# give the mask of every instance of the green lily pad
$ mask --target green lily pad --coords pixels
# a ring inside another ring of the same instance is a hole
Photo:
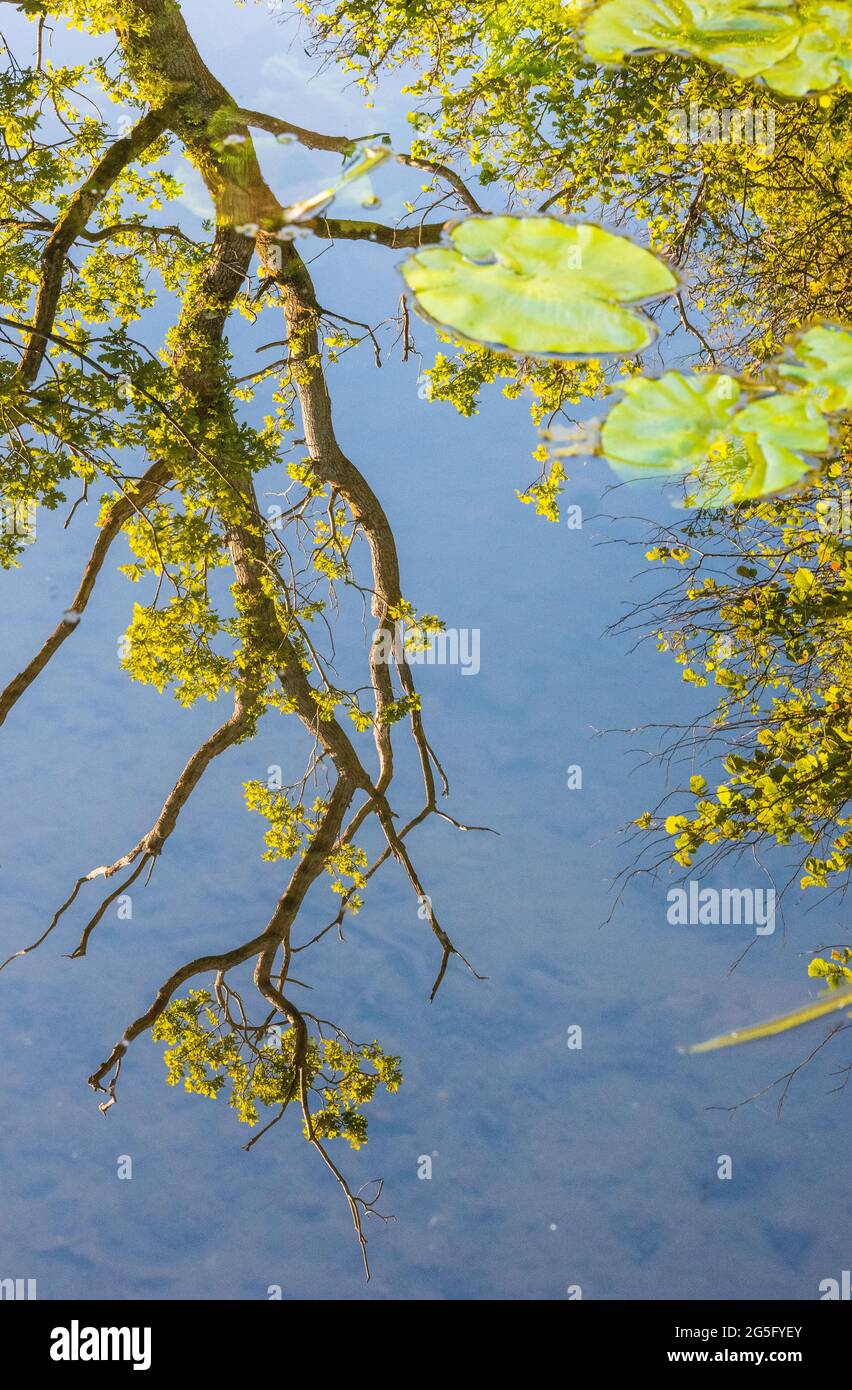
[[[775,370],[778,378],[798,383],[807,388],[823,411],[830,413],[852,410],[852,334],[837,327],[819,325],[808,330],[791,345],[791,352],[797,360],[780,363]]]
[[[802,35],[793,53],[786,59],[763,71],[761,76],[772,89],[785,96],[802,97],[812,93],[826,91],[837,86],[852,90],[852,14],[847,3],[810,3],[801,6]]]
[[[654,324],[640,309],[628,307],[674,291],[678,282],[671,270],[655,256],[628,239],[587,224],[570,225],[550,217],[475,216],[455,224],[449,232],[449,245],[421,250],[402,263],[402,275],[416,297],[415,307],[428,319],[462,339],[504,351],[536,356],[582,356],[636,352],[648,346],[657,334]]]
[[[744,78],[760,77],[773,91],[798,98],[813,92],[822,92],[839,85],[852,90],[852,11],[842,0],[736,0],[603,0],[587,19],[584,36],[585,49],[595,61],[614,63],[623,61],[626,55],[650,51],[683,54],[716,64]]]
[[[794,395],[777,394],[752,403],[736,413],[725,436],[714,445],[706,467],[698,472],[701,486],[693,501],[705,506],[722,505],[767,497],[797,484],[815,467],[815,458],[828,453],[832,442],[832,433],[827,421],[815,402],[805,393]]]
[[[830,442],[830,432],[828,424],[815,402],[806,394],[790,395],[776,394],[761,400],[754,401],[736,414],[731,427],[734,433],[743,438],[753,436],[759,439],[763,447],[771,446],[787,450],[800,450],[814,454],[827,452]]]
[[[690,378],[672,371],[657,379],[635,378],[624,383],[625,398],[612,409],[601,431],[601,450],[620,477],[632,478],[656,474],[682,475],[694,481],[689,501],[701,506],[717,506],[771,495],[799,482],[814,466],[814,458],[829,452],[833,432],[817,403],[807,392],[777,393],[738,408],[743,386],[734,377],[705,373]]]
[[[621,383],[626,397],[611,410],[601,432],[602,451],[616,472],[629,476],[649,472],[681,475],[704,463],[713,444],[727,427],[742,389],[735,377],[713,374],[702,374],[690,377],[672,371],[657,379],[635,377]]]

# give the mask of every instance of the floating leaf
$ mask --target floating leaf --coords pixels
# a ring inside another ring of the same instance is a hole
[[[852,14],[847,3],[815,3],[811,0],[801,2],[801,37],[793,54],[767,71],[760,73],[769,87],[785,96],[801,97],[813,92],[822,92],[838,85],[852,91]]]
[[[779,378],[800,383],[809,389],[822,410],[829,413],[852,410],[852,334],[835,327],[819,325],[808,330],[791,346],[797,360],[779,363],[776,371]]]
[[[726,1033],[684,1049],[691,1054],[700,1053],[749,1042],[776,1035],[821,1017],[852,1004],[852,985],[836,989],[793,1011],[766,1022]]]
[[[635,352],[649,345],[657,333],[653,323],[639,309],[627,307],[671,292],[677,285],[676,277],[662,261],[626,238],[587,224],[569,225],[550,217],[471,217],[454,225],[449,232],[450,245],[422,250],[403,263],[402,274],[416,297],[416,306],[425,317],[463,339],[505,351],[546,356],[577,356]]]
[[[737,409],[744,388],[734,377],[705,373],[689,378],[672,371],[657,379],[635,378],[624,383],[625,398],[614,407],[601,431],[601,449],[615,470],[626,478],[655,473],[693,475],[698,489],[689,498],[694,505],[715,506],[767,496],[795,484],[814,468],[814,456],[825,454],[831,446],[832,432],[818,404],[807,391],[773,394]]]
[[[813,457],[826,453],[831,445],[831,430],[817,405],[805,393],[795,396],[774,395],[751,404],[735,415],[731,425],[732,433],[742,440],[749,467],[747,473],[736,480],[734,490],[737,501],[770,495],[796,483],[813,468]]]
[[[593,59],[603,62],[621,62],[626,55],[650,51],[684,54],[724,67],[742,78],[761,77],[771,89],[784,95],[799,97],[841,85],[852,90],[852,15],[847,4],[832,0],[766,0],[603,0],[587,20],[584,38],[586,50]]]
[[[589,55],[599,61],[620,62],[626,54],[648,51],[683,53],[732,68],[739,76],[751,77],[792,54],[802,34],[792,0],[606,0],[592,12],[585,26],[584,42]]]
[[[553,446],[548,450],[552,458],[571,457],[594,454],[600,451],[600,420],[595,416],[584,421],[568,426],[557,424],[541,431],[541,438]]]
[[[635,475],[637,470],[680,474],[704,463],[713,444],[726,428],[741,393],[740,383],[733,377],[706,373],[688,378],[673,370],[658,379],[638,378],[626,379],[621,387],[626,396],[611,411],[601,431],[602,451],[617,472]]]

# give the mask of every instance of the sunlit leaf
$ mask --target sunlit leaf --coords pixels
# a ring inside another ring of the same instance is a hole
[[[601,431],[602,451],[616,472],[635,475],[636,471],[675,474],[685,473],[705,462],[709,450],[728,425],[742,390],[735,378],[714,373],[687,377],[674,370],[657,379],[628,378],[620,385],[626,397],[612,409]]]
[[[714,446],[706,466],[698,471],[700,486],[689,500],[704,506],[717,506],[769,496],[797,484],[814,469],[817,457],[829,451],[832,436],[828,423],[816,404],[805,392],[797,395],[773,395],[750,404],[734,416],[726,433]]]
[[[666,264],[628,239],[589,225],[568,225],[551,217],[471,217],[450,228],[449,245],[420,251],[403,263],[402,274],[416,297],[416,306],[425,317],[466,340],[522,354],[578,356],[635,352],[649,345],[657,333],[653,323],[637,308],[627,307],[673,291],[678,281]]]
[[[852,89],[852,16],[848,4],[833,0],[749,0],[605,0],[591,14],[585,28],[585,47],[590,56],[600,62],[620,62],[629,54],[651,51],[686,54],[723,67],[744,78],[761,77],[772,90],[796,98],[840,85]]]
[[[770,495],[796,484],[815,467],[815,459],[830,450],[832,431],[819,406],[807,391],[773,394],[737,409],[743,393],[742,385],[733,377],[708,373],[687,377],[672,371],[657,379],[635,378],[624,383],[625,398],[614,407],[601,431],[601,450],[617,473],[628,478],[655,474],[680,475],[693,478],[689,501],[704,506],[716,506]]]
[[[852,1004],[852,985],[832,991],[812,1002],[769,1021],[723,1034],[684,1049],[690,1054],[706,1052],[753,1041],[776,1035],[841,1009]]]
[[[793,344],[794,361],[781,363],[777,368],[777,375],[783,379],[800,383],[809,388],[823,411],[831,412],[852,410],[852,334],[837,328],[820,325],[810,329]]]
[[[815,403],[806,394],[795,396],[774,395],[753,403],[735,415],[730,430],[742,440],[749,466],[748,471],[735,485],[736,500],[743,500],[771,495],[796,483],[814,468],[813,457],[825,454],[830,448],[831,433],[827,422]]]
[[[852,91],[852,15],[848,3],[807,3],[802,4],[802,35],[794,52],[788,58],[760,74],[769,86],[784,96],[798,97],[840,86]]]

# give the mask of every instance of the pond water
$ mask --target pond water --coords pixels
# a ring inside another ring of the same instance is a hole
[[[667,517],[669,502],[617,488],[601,462],[574,469],[566,500],[583,508],[583,528],[547,524],[515,498],[533,475],[534,434],[525,401],[509,402],[492,388],[472,422],[421,398],[417,364],[389,356],[380,371],[362,347],[329,373],[338,435],[382,499],[396,533],[406,594],[455,629],[478,633],[480,669],[424,665],[417,670],[430,737],[452,781],[451,813],[500,834],[461,834],[439,820],[422,829],[416,857],[445,923],[485,981],[453,962],[435,1003],[428,1002],[437,959],[406,883],[392,867],[379,876],[342,942],[327,936],[312,961],[322,1012],[403,1057],[403,1090],[371,1106],[369,1145],[344,1159],[353,1185],[384,1177],[383,1209],[397,1220],[368,1224],[373,1281],[365,1285],[347,1212],[333,1181],[292,1127],[281,1126],[251,1152],[229,1108],[165,1087],[162,1049],[141,1038],[125,1064],[119,1103],[102,1117],[84,1081],[172,965],[265,923],[281,885],[282,866],[260,861],[260,824],[243,810],[242,782],[286,761],[296,736],[269,719],[256,739],[215,762],[190,803],[149,887],[134,892],[132,921],[105,920],[87,960],[67,960],[82,919],[74,915],[42,949],[1,976],[2,1273],[37,1279],[40,1298],[263,1299],[276,1284],[286,1299],[562,1299],[578,1285],[584,1298],[816,1299],[820,1282],[850,1266],[849,1202],[835,1181],[847,1140],[848,1099],[835,1096],[828,1064],[794,1087],[778,1120],[775,1091],[732,1113],[727,1110],[800,1061],[808,1040],[785,1038],[706,1057],[682,1057],[676,1046],[792,1007],[803,999],[803,951],[837,932],[840,907],[818,922],[798,905],[728,973],[753,934],[747,926],[670,926],[666,878],[634,884],[613,914],[613,878],[630,858],[617,827],[654,803],[660,779],[638,756],[647,739],[601,732],[693,717],[704,707],[666,655],[605,633],[645,585],[638,515]],[[150,823],[179,767],[220,718],[207,703],[188,711],[125,677],[116,654],[134,592],[109,566],[79,629],[6,723],[1,823],[4,954],[38,935],[79,874],[120,854]],[[404,129],[404,102],[389,88],[370,112],[334,71],[309,81],[315,66],[263,10],[236,13],[225,0],[194,0],[183,7],[204,57],[240,100],[326,130]],[[46,518],[23,567],[0,585],[4,672],[16,671],[67,605],[94,534],[93,506],[62,536],[62,515]],[[358,321],[394,313],[401,289],[395,251],[355,243],[329,250],[318,240],[308,251],[321,302]],[[293,198],[315,186],[328,164],[269,141],[269,160],[297,160]],[[373,180],[388,218],[420,176],[396,167]],[[413,337],[428,366],[436,349],[433,329],[417,320]],[[203,191],[190,181],[184,207],[188,222],[204,213]],[[327,901],[306,907],[305,938],[328,920]],[[415,770],[403,767],[396,799],[415,804]],[[132,1181],[116,1177],[123,1155],[132,1157]],[[732,1179],[717,1177],[723,1155],[731,1156]]]

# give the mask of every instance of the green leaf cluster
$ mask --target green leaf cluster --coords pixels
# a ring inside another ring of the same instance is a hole
[[[166,1044],[164,1055],[168,1085],[182,1085],[186,1091],[212,1099],[224,1092],[241,1122],[253,1127],[260,1120],[260,1107],[284,1106],[301,1099],[296,1031],[286,1023],[261,1029],[245,1028],[239,1031],[228,1024],[207,990],[191,990],[187,998],[173,1001],[153,1026],[152,1041]],[[356,1044],[342,1034],[328,1037],[309,1036],[302,1066],[306,1091],[317,1105],[311,1112],[311,1129],[320,1140],[343,1138],[356,1150],[367,1142],[367,1120],[363,1109],[374,1099],[380,1087],[394,1094],[403,1081],[398,1057],[385,1054],[378,1043]]]

